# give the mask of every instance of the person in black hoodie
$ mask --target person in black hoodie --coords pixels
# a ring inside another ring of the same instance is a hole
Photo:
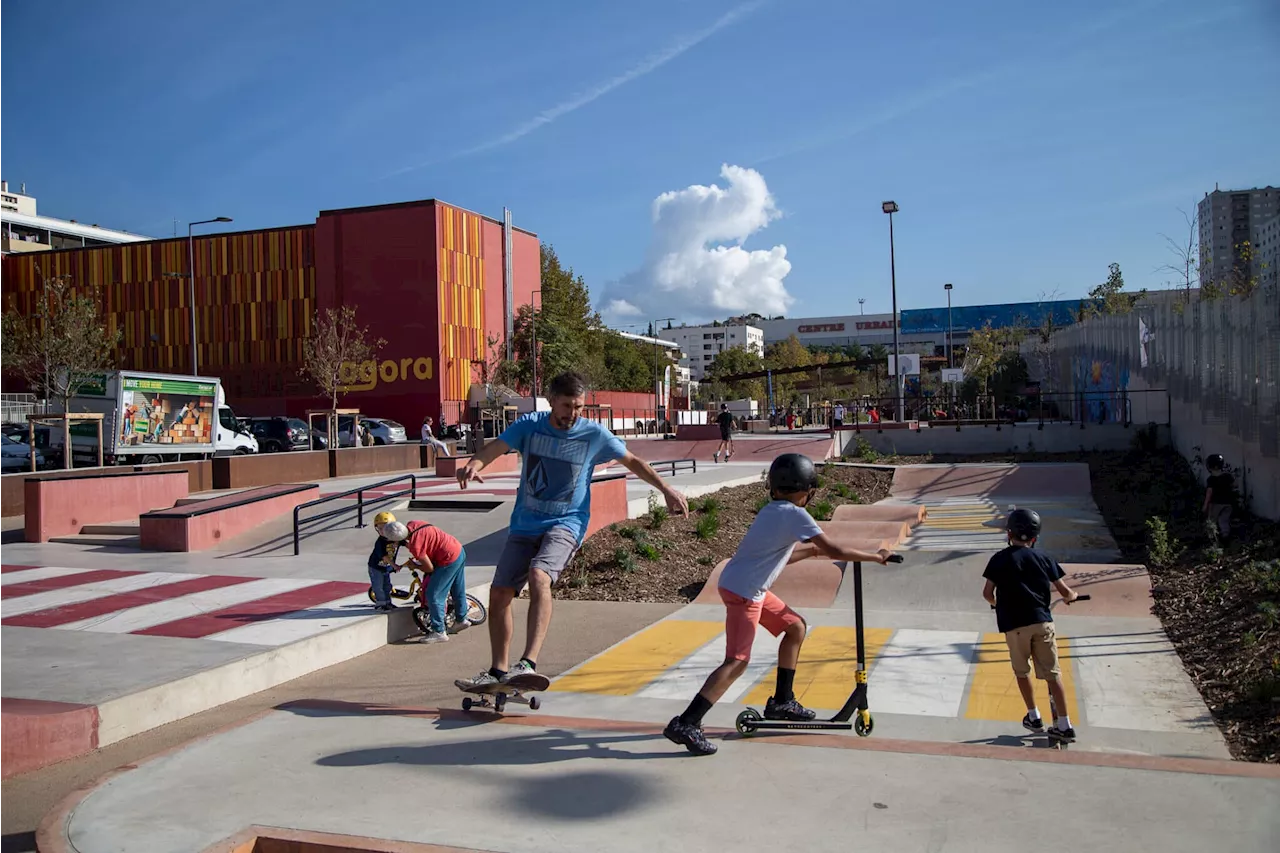
[[[375,610],[386,612],[393,610],[395,606],[391,601],[391,592],[392,588],[391,573],[399,569],[394,559],[400,543],[386,538],[382,535],[384,526],[396,521],[395,517],[392,513],[384,511],[378,513],[374,519],[374,527],[379,534],[368,560],[369,575],[374,597]]]

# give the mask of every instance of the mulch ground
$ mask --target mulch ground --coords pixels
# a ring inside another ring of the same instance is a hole
[[[554,589],[556,598],[596,600],[687,603],[697,596],[717,563],[730,557],[767,498],[764,483],[723,489],[706,498],[691,499],[689,517],[668,517],[661,510],[600,531],[587,540]],[[892,479],[892,471],[819,465],[822,484],[809,507],[820,519],[828,518],[835,507],[847,503],[874,503],[888,496]]]

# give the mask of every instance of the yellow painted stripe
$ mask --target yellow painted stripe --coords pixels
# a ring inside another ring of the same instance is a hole
[[[639,691],[663,674],[666,670],[691,654],[723,631],[723,622],[667,620],[653,625],[613,648],[588,661],[578,669],[558,678],[549,690],[619,695],[630,695]]]
[[[818,626],[811,630],[802,647],[794,687],[797,699],[807,707],[823,709],[837,709],[843,706],[853,688],[856,668],[856,635],[854,627],[832,626]],[[866,665],[868,670],[891,636],[893,629],[869,628],[864,630],[866,649]],[[744,700],[746,704],[762,705],[772,696],[776,685],[777,671],[775,666],[748,694]]]
[[[977,661],[972,668],[973,675],[965,715],[969,719],[1019,721],[1026,713],[1026,708],[1018,689],[1004,635],[999,633],[988,633],[983,635],[978,650]],[[1068,712],[1074,722],[1080,720],[1069,639],[1059,634],[1057,640],[1062,681],[1067,700]],[[1038,708],[1047,720],[1049,712],[1048,688],[1045,682],[1035,679],[1033,669],[1032,678]]]

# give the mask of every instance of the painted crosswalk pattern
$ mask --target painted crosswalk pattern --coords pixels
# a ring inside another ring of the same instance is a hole
[[[267,646],[277,646],[328,631],[350,619],[370,615],[365,583],[308,579],[250,577],[58,567],[4,566],[0,576],[0,626],[199,639]]]
[[[927,506],[927,518],[916,528],[902,547],[915,550],[932,551],[997,551],[1006,546],[1004,521],[1015,506],[1038,511],[1046,525],[1041,544],[1047,548],[1059,547],[1067,550],[1094,549],[1110,553],[1117,549],[1103,519],[1090,499],[1066,501],[1037,498],[1008,498],[997,500],[979,497],[959,497],[938,499],[894,500],[883,502],[890,505],[898,503]]]
[[[976,720],[1018,721],[1025,712],[1003,635],[997,633],[870,627],[865,630],[866,655],[876,712]],[[1060,629],[1057,635],[1061,673],[1070,717],[1090,725],[1141,731],[1186,731],[1208,723],[1205,709],[1183,673],[1176,653],[1160,631],[1134,635],[1068,636]],[[550,692],[688,700],[724,657],[723,622],[670,618],[652,625],[555,679]],[[807,706],[824,713],[839,709],[847,697],[856,668],[854,627],[819,625],[812,627],[802,650],[794,687],[797,698]],[[762,704],[774,692],[777,640],[760,628],[749,670],[721,700],[721,704]],[[1148,687],[1163,680],[1170,686],[1164,691],[1134,688],[1136,681]],[[1036,680],[1037,697],[1047,707],[1047,687]],[[1116,654],[1129,656],[1118,666]]]

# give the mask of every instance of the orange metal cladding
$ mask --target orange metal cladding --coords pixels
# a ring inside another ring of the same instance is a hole
[[[302,358],[302,341],[309,336],[315,303],[314,226],[199,237],[194,240],[198,349],[201,372],[214,376],[229,372],[295,370]],[[181,239],[44,253],[6,259],[5,302],[25,314],[35,313],[41,278],[68,275],[74,285],[100,288],[108,330],[122,330],[115,361],[131,368],[184,373],[189,371],[190,321],[186,275],[188,267],[188,241]]]
[[[439,205],[437,209],[440,232],[440,259],[438,280],[441,330],[441,370],[444,400],[466,400],[471,382],[473,361],[486,359],[483,318],[484,257],[481,236],[481,217],[446,205]]]

